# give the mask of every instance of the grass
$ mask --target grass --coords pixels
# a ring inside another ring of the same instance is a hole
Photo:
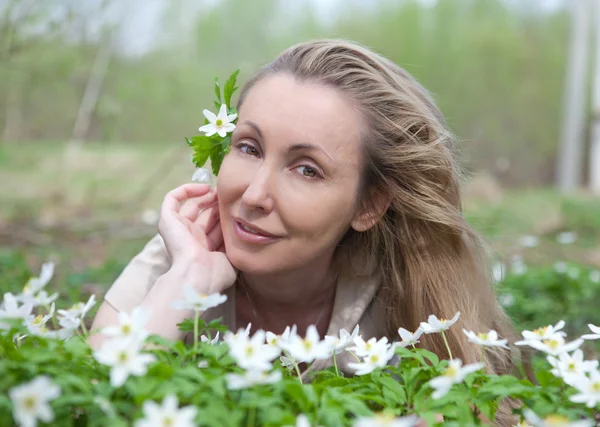
[[[164,195],[167,191],[189,180],[193,172],[189,149],[183,141],[164,143],[133,144],[119,143],[88,143],[79,149],[65,153],[65,144],[58,142],[32,142],[0,145],[0,227],[0,277],[19,258],[24,265],[37,269],[42,262],[49,259],[59,262],[57,283],[65,283],[85,293],[100,292],[111,283],[126,263],[156,231],[156,226],[144,224],[142,214],[146,209],[158,210]],[[560,259],[600,267],[600,199],[584,194],[564,197],[549,189],[532,189],[516,191],[501,191],[492,198],[470,195],[465,201],[466,216],[476,229],[484,234],[500,258],[520,253],[530,264],[548,264]],[[580,237],[574,245],[564,246],[557,243],[555,237],[560,231],[575,231]],[[531,249],[519,246],[519,237],[528,234],[540,236],[541,246]],[[8,290],[9,284],[0,281],[0,291]]]

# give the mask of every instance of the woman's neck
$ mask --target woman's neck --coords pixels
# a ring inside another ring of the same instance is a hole
[[[319,269],[313,269],[274,276],[265,277],[242,273],[236,291],[236,308],[237,326],[243,326],[252,323],[252,330],[262,329],[271,331],[275,333],[282,333],[286,326],[297,325],[299,334],[303,334],[309,325],[316,324],[321,336],[326,333],[333,308],[337,275],[331,267]]]

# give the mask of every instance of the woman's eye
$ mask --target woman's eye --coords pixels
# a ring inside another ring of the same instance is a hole
[[[313,168],[309,166],[305,165],[302,165],[298,167],[302,175],[309,178],[314,178],[318,177],[318,172]]]
[[[239,145],[239,150],[245,154],[252,156],[258,156],[259,154],[258,150],[254,147],[248,144],[242,143],[240,144]]]

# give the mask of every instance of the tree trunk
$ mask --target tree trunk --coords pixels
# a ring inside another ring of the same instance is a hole
[[[600,195],[600,2],[596,2],[594,11],[595,33],[595,58],[594,81],[594,89],[592,103],[591,136],[589,167],[590,167],[590,189],[595,193]]]
[[[587,59],[589,55],[589,44],[590,10],[591,3],[587,0],[573,0],[571,4],[572,12],[571,44],[569,49],[564,98],[564,119],[561,144],[558,155],[557,168],[557,185],[562,192],[572,192],[580,186],[582,177],[582,143],[585,124]]]

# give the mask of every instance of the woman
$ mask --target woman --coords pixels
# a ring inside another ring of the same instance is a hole
[[[297,324],[299,334],[315,323],[321,335],[336,335],[341,327],[351,331],[358,323],[364,338],[386,336],[396,341],[399,326],[414,331],[429,314],[450,318],[460,310],[460,320],[446,333],[453,355],[468,363],[480,360],[481,349],[467,342],[461,328],[483,332],[492,329],[507,337],[511,327],[494,296],[482,241],[462,217],[459,189],[460,175],[451,151],[454,139],[430,96],[405,70],[367,49],[344,41],[315,41],[293,46],[257,72],[241,91],[238,107],[239,119],[232,136],[231,149],[221,165],[216,192],[201,184],[187,184],[168,193],[162,206],[159,233],[129,265],[108,292],[92,327],[100,328],[116,322],[118,312],[140,305],[151,309],[150,331],[171,338],[182,338],[175,325],[192,314],[172,309],[172,302],[182,298],[184,285],[192,285],[201,293],[224,292],[229,297],[226,303],[203,314],[207,320],[220,317],[233,331],[252,322],[253,328],[281,333],[287,325]],[[487,370],[499,373],[509,369],[511,356],[501,349],[488,349]],[[422,336],[420,345],[447,359],[447,351],[440,333]],[[330,361],[317,361],[312,369],[324,368]],[[98,346],[103,337],[95,335],[91,345]],[[349,360],[338,360],[343,368]]]

